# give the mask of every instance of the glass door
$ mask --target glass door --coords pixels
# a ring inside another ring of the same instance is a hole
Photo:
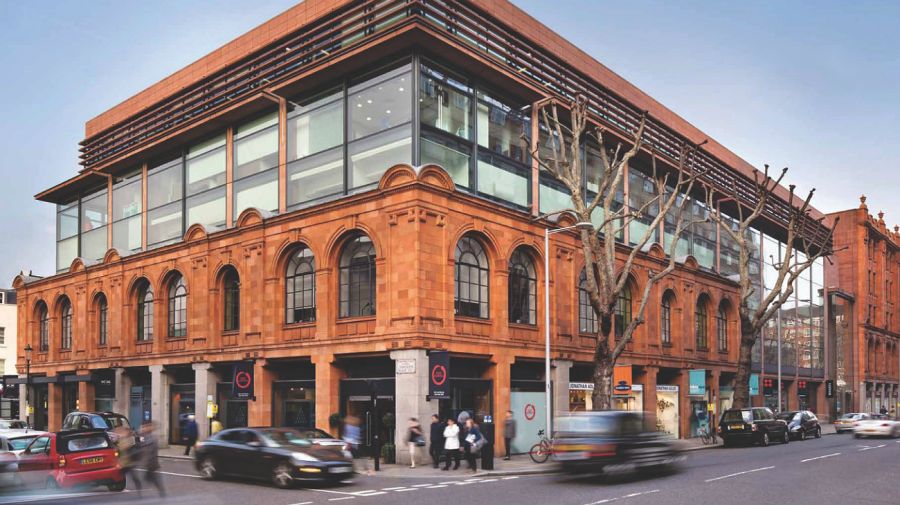
[[[182,438],[189,420],[196,420],[199,424],[200,420],[195,419],[195,400],[194,385],[171,385],[170,396],[170,444],[184,444],[187,442]]]

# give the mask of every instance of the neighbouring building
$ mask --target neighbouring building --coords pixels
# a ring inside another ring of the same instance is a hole
[[[540,171],[520,142],[523,135],[535,145],[543,139],[532,104],[549,96],[588,95],[598,119],[616,137],[627,141],[643,110],[649,110],[648,138],[662,164],[675,168],[681,142],[701,142],[707,136],[507,1],[308,0],[87,122],[79,173],[36,196],[57,206],[57,274],[44,278],[18,276],[19,374],[24,373],[24,345],[33,346],[31,395],[36,426],[56,428],[72,409],[111,409],[160,424],[167,443],[178,444],[185,419],[217,415],[226,426],[273,425],[330,428],[332,418],[353,414],[364,420],[365,444],[402,438],[407,418],[469,411],[486,422],[497,420],[497,443],[502,446],[502,420],[510,407],[521,422],[515,449],[527,450],[544,420],[544,276],[550,275],[553,411],[588,409],[595,321],[579,288],[583,274],[576,234],[559,233],[544,251],[544,227],[569,223],[534,218],[566,207],[565,190]],[[700,412],[729,406],[738,348],[736,247],[712,223],[700,223],[681,239],[677,270],[654,289],[654,300],[617,373],[634,386],[615,400],[618,407],[656,412],[659,428],[681,438],[695,435]],[[808,381],[788,402],[823,405],[822,268],[820,264],[782,323],[791,332],[793,384]],[[752,198],[753,167],[713,140],[698,157],[713,183]],[[768,257],[779,250],[788,193],[782,188],[759,224],[758,285],[763,287]],[[617,323],[628,322],[648,271],[664,263],[665,251],[657,243],[641,254],[630,288],[620,299]],[[654,191],[646,151],[631,165],[619,200],[639,208]],[[429,354],[449,352],[449,400],[428,399]],[[618,239],[624,252],[647,224],[636,219]],[[761,373],[770,373],[769,345],[762,344],[758,361]],[[588,171],[597,170],[597,145],[585,147]],[[655,230],[658,242],[673,239],[670,220]],[[707,212],[702,199],[693,199],[691,212],[698,217]],[[809,222],[809,236],[825,237],[825,227]]]
[[[832,312],[830,318],[834,351],[831,360],[835,374],[835,410],[839,412],[879,412],[883,407],[890,412],[900,405],[900,306],[900,227],[887,228],[882,211],[876,217],[870,214],[863,195],[859,207],[831,214],[831,218],[839,218],[834,238],[836,248],[835,263],[827,268],[826,279],[829,286],[841,286],[840,290],[833,290]]]
[[[7,378],[12,378],[16,377],[17,328],[16,291],[12,289],[0,289],[0,371],[3,375],[2,392],[0,396],[0,418],[5,419],[19,418],[19,390],[17,385],[10,383],[8,387],[6,383]]]

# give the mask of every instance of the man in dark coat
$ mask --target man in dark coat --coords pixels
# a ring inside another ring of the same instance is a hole
[[[431,418],[429,445],[429,453],[433,461],[433,467],[438,468],[440,463],[441,455],[443,451],[444,443],[443,431],[445,426],[440,420],[437,414],[433,414]]]

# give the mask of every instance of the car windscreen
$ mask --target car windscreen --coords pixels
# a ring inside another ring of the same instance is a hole
[[[23,421],[15,420],[0,420],[0,429],[23,429],[27,428],[27,424]]]
[[[298,431],[288,430],[263,430],[261,433],[270,444],[281,447],[309,447],[311,444],[307,437],[302,436],[302,433]]]
[[[123,416],[115,415],[105,415],[103,416],[97,416],[92,418],[92,425],[94,428],[107,430],[114,430],[118,428],[123,427],[127,429],[131,429],[131,426],[127,419]]]
[[[24,450],[27,445],[28,445],[37,435],[29,437],[20,437],[8,439],[8,444],[11,450],[15,451],[18,450]]]
[[[108,438],[103,434],[96,434],[61,437],[59,438],[57,447],[59,452],[63,454],[103,449],[109,448],[110,444]]]
[[[776,418],[787,421],[799,421],[801,418],[801,412],[784,412],[778,414]]]
[[[723,414],[722,423],[733,422],[752,423],[752,415],[750,411],[728,411]]]
[[[840,419],[845,420],[853,420],[858,418],[859,414],[852,413],[849,413],[842,415]]]
[[[299,429],[295,431],[301,437],[307,439],[332,439],[335,438],[328,433],[318,429]]]

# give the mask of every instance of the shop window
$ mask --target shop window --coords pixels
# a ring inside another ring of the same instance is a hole
[[[153,312],[154,296],[152,286],[144,278],[139,285],[137,293],[137,340],[140,342],[147,342],[153,340]]]
[[[490,276],[488,259],[482,246],[477,239],[465,235],[457,243],[455,254],[455,314],[463,316],[485,318],[489,318],[489,288]]]
[[[72,345],[72,317],[73,315],[72,306],[68,298],[63,298],[60,304],[60,347],[65,350],[71,349]]]
[[[187,307],[186,303],[187,293],[183,275],[178,274],[169,282],[168,299],[168,338],[178,338],[185,337],[187,332],[187,319],[186,315]]]
[[[374,247],[370,239],[363,234],[349,241],[344,247],[340,259],[339,300],[339,317],[371,316],[376,314],[376,276],[375,253]]]
[[[288,324],[304,322],[311,322],[316,320],[316,297],[315,260],[311,250],[306,247],[302,247],[293,254],[287,266],[285,282],[285,301],[286,317],[285,322]]]
[[[240,281],[238,273],[233,267],[228,267],[225,273],[223,285],[224,297],[224,308],[223,312],[224,316],[223,327],[223,331],[238,331],[240,324]]]
[[[591,304],[588,290],[586,269],[584,269],[580,272],[578,289],[579,303],[579,331],[582,333],[596,334],[599,330],[596,314]]]
[[[509,303],[509,323],[536,324],[536,277],[533,259],[521,248],[514,251],[509,261],[508,291]]]

